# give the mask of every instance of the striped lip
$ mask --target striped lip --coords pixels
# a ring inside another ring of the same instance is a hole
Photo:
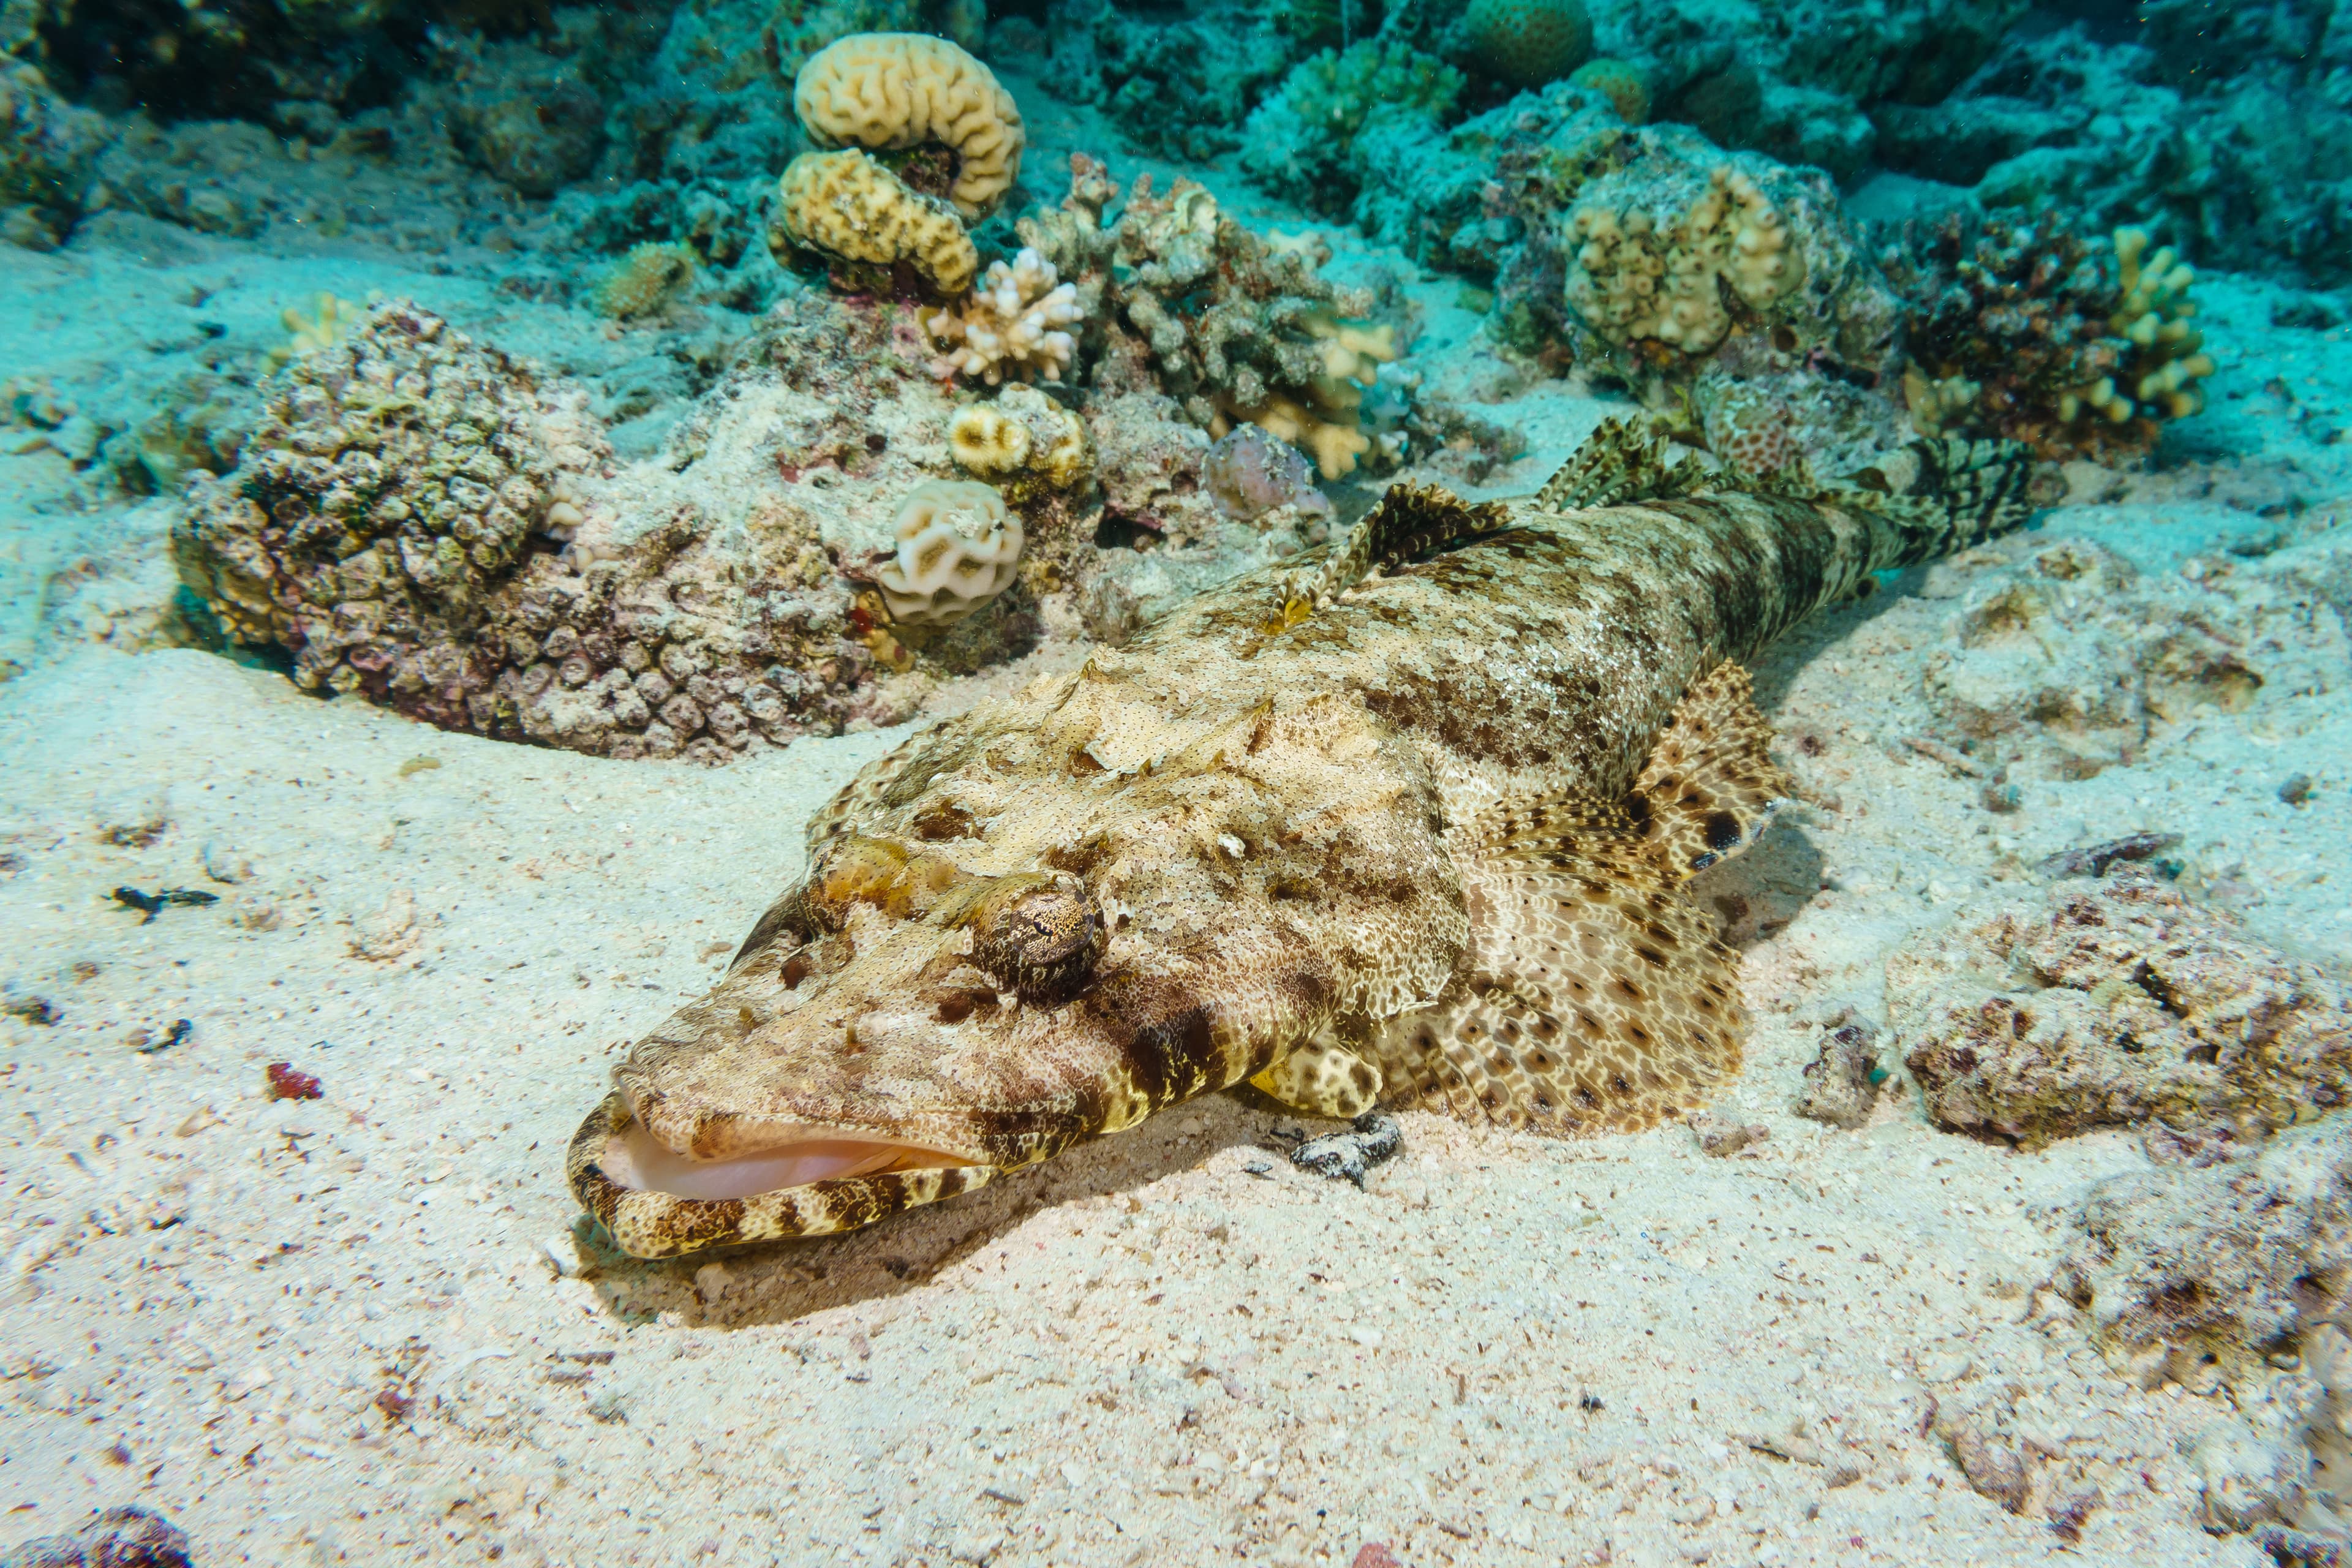
[[[792,1126],[779,1142],[717,1159],[697,1160],[681,1154],[654,1138],[634,1116],[607,1136],[594,1163],[609,1182],[625,1191],[657,1193],[695,1200],[742,1200],[820,1182],[896,1172],[966,1166],[974,1163],[942,1151],[813,1125]]]

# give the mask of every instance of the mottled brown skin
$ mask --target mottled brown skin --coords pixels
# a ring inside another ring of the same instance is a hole
[[[1345,1112],[1367,1075],[1388,1103],[1419,1102],[1554,1130],[1641,1126],[1688,1109],[1738,1061],[1737,1000],[1726,955],[1673,892],[1711,828],[1643,770],[1685,694],[1726,661],[1745,661],[1815,608],[1853,595],[1863,577],[2016,519],[1977,498],[1933,508],[1872,496],[1712,492],[1580,510],[1470,507],[1402,486],[1385,503],[1413,550],[1358,549],[1362,557],[1423,553],[1357,585],[1263,571],[1180,607],[1129,647],[929,731],[871,768],[813,824],[809,873],[761,920],[724,981],[636,1045],[571,1152],[572,1188],[630,1252],[645,1256],[849,1228],[969,1187],[1195,1095],[1248,1079],[1323,1096],[1309,1108]],[[617,1188],[596,1164],[604,1137],[634,1115],[660,1144],[703,1159],[761,1147],[782,1121],[903,1141],[966,1164],[840,1179],[747,1199],[687,1199]],[[1652,1016],[1643,989],[1605,1016],[1580,1011],[1563,988],[1629,942],[1675,998],[1675,1029],[1702,993],[1724,1003],[1722,1038],[1691,1037],[1646,1071],[1638,1045],[1612,1034],[1614,1066],[1568,1050],[1550,1106],[1518,1043],[1413,1045],[1416,1019],[1609,1031]],[[1751,747],[1762,731],[1736,670],[1693,696],[1676,728],[1721,704]],[[1644,455],[1630,438],[1623,462],[1603,451],[1599,481],[1548,487],[1550,505],[1622,489]],[[1558,963],[1513,946],[1519,929],[1576,949]],[[1317,1074],[1268,1072],[1294,1052],[1336,1052]],[[1559,894],[1544,920],[1522,921],[1501,902]],[[1758,748],[1742,766],[1759,792],[1778,779]],[[1765,807],[1749,798],[1731,816],[1749,837]]]

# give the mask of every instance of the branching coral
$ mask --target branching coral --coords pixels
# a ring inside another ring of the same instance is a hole
[[[995,385],[1006,378],[1059,380],[1067,373],[1076,342],[1066,328],[1078,323],[1082,315],[1075,285],[1059,281],[1055,268],[1032,248],[1024,248],[1012,263],[995,261],[969,300],[925,318],[926,329],[945,352],[935,366],[942,376],[959,374]]]
[[[768,240],[781,262],[798,246],[845,262],[888,269],[905,265],[943,294],[959,294],[970,284],[978,268],[977,252],[951,206],[912,190],[887,168],[857,149],[805,154],[796,157],[782,175]]]
[[[2047,457],[2130,458],[2152,448],[2164,421],[2189,416],[2203,406],[2197,383],[2216,368],[2194,326],[2193,273],[2168,247],[2148,255],[2146,231],[2122,227],[2106,245],[2084,237],[2047,214],[2035,222],[1954,217],[1889,249],[1883,265],[1906,299],[1908,363],[1904,384],[1915,424],[1924,432],[2000,437],[2029,442]]]
[[[979,218],[993,208],[1017,177],[1026,135],[1017,106],[987,67],[950,42],[921,35],[868,33],[844,37],[810,58],[797,75],[794,109],[810,135],[824,146],[902,150],[934,142],[951,150],[957,165],[944,193],[966,218]]]
[[[1072,191],[1059,209],[1021,220],[1023,241],[1075,282],[1096,384],[1110,390],[1161,389],[1179,399],[1193,421],[1221,436],[1237,419],[1255,423],[1313,451],[1327,479],[1349,473],[1370,443],[1360,431],[1358,410],[1380,364],[1396,358],[1393,329],[1355,321],[1372,306],[1368,292],[1336,286],[1318,274],[1316,257],[1303,247],[1277,248],[1220,211],[1209,191],[1180,179],[1163,198],[1145,175],[1115,221],[1105,211],[1118,194],[1097,163],[1074,156]]]

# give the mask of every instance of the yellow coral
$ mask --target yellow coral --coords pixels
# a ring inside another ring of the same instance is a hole
[[[1371,440],[1359,429],[1352,406],[1346,411],[1346,419],[1327,418],[1292,399],[1276,395],[1257,409],[1243,416],[1280,439],[1293,443],[1312,453],[1325,479],[1339,479],[1353,470],[1360,458],[1371,447]]]
[[[1650,111],[1650,96],[1646,79],[1639,68],[1622,59],[1603,57],[1588,61],[1570,75],[1570,83],[1601,93],[1627,125],[1637,126],[1647,122]]]
[[[995,403],[973,405],[958,411],[950,423],[950,447],[958,463],[971,472],[994,477],[1020,475],[1007,489],[1013,500],[1023,501],[1038,489],[1067,489],[1087,473],[1089,455],[1084,426],[1076,415],[1033,386],[1019,384],[1007,387]]]
[[[613,265],[593,292],[594,306],[606,316],[624,320],[657,311],[694,279],[698,259],[691,248],[677,243],[644,243],[635,247]]]
[[[1655,341],[1687,354],[1706,353],[1723,341],[1732,323],[1721,296],[1724,285],[1750,308],[1761,308],[1790,293],[1803,282],[1806,258],[1791,242],[1789,226],[1753,178],[1722,164],[1710,172],[1707,186],[1683,214],[1662,222],[1640,207],[1624,212],[1599,203],[1577,206],[1567,222],[1571,260],[1566,291],[1570,304],[1598,334],[1621,346],[1640,340]]]
[[[1026,138],[1018,107],[987,68],[954,44],[924,35],[877,33],[843,37],[808,60],[796,78],[794,105],[801,122],[822,145],[901,149],[936,142],[956,152],[959,167],[948,195],[968,219],[989,212],[1016,179]]]
[[[2061,396],[2058,416],[2070,423],[2085,412],[2121,426],[2141,412],[2156,417],[2183,418],[2202,411],[2202,397],[2193,383],[2214,374],[2215,363],[2201,348],[2202,335],[2189,324],[2198,309],[2189,291],[2195,277],[2194,268],[2180,262],[2173,247],[2162,247],[2141,264],[2150,237],[2145,229],[2123,226],[2113,234],[2123,294],[2108,326],[2133,346],[2120,385],[2116,377],[2105,377]]]
[[[290,335],[288,344],[271,351],[268,356],[273,368],[309,353],[341,344],[362,314],[362,307],[324,290],[316,297],[314,318],[305,318],[292,306],[283,311],[280,321]]]
[[[961,293],[979,268],[977,252],[954,213],[944,205],[916,193],[860,150],[838,152],[803,154],[794,159],[782,176],[769,243],[781,251],[778,229],[793,243],[852,261],[887,266],[907,261],[945,294]]]
[[[1308,390],[1306,400],[1277,394],[1254,408],[1231,407],[1227,410],[1312,453],[1325,479],[1338,479],[1351,472],[1373,442],[1359,429],[1358,413],[1364,389],[1373,384],[1380,364],[1397,359],[1393,326],[1369,328],[1319,313],[1303,317],[1301,327],[1322,346],[1323,374]]]

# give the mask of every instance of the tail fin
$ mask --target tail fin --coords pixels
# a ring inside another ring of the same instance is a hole
[[[2016,442],[1948,438],[1911,443],[1890,461],[1849,477],[1847,483],[1872,496],[1870,506],[1895,525],[1904,538],[1895,558],[1878,563],[1882,568],[1932,560],[2024,525],[2036,508],[2029,494],[2032,458],[2030,449]]]

